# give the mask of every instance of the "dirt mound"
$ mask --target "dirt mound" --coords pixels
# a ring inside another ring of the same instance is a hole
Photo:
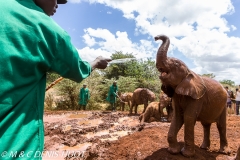
[[[89,160],[94,159],[101,160],[116,159],[125,160],[129,159],[144,160],[142,159],[151,160],[182,160],[189,159],[184,157],[180,154],[174,155],[169,154],[167,150],[168,146],[167,137],[168,130],[170,126],[170,123],[157,122],[147,123],[143,128],[139,124],[138,116],[128,116],[128,114],[120,112],[110,113],[112,112],[80,112],[76,114],[71,113],[61,113],[51,117],[49,113],[45,119],[45,150],[81,150],[85,153],[79,157],[69,155],[64,159],[69,160],[85,159]],[[229,160],[235,156],[240,140],[240,116],[228,116],[227,134],[229,146],[231,150],[231,155],[225,155],[218,153],[219,145],[219,135],[217,129],[216,124],[212,124],[211,129],[211,145],[209,150],[204,150],[199,148],[202,142],[203,136],[203,128],[199,122],[196,123],[195,130],[195,143],[196,155],[190,159],[203,160]],[[182,147],[184,139],[183,126],[178,135],[178,141]]]

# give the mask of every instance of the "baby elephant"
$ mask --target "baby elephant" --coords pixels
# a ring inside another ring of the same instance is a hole
[[[121,103],[120,108],[120,110],[124,111],[125,106],[125,102],[127,102],[129,106],[129,108],[130,108],[132,101],[132,97],[133,93],[129,92],[125,93],[120,95],[121,102],[119,103]]]
[[[164,92],[161,92],[159,97],[160,101],[161,114],[163,115],[163,109],[166,108],[167,114],[167,118],[168,122],[172,122],[171,121],[173,114],[172,102],[172,98],[168,97]]]
[[[137,111],[138,105],[144,104],[144,109],[142,113],[144,113],[148,105],[148,101],[153,102],[156,98],[155,94],[153,92],[146,88],[137,88],[133,93],[132,99],[132,103],[130,109],[130,114],[132,114],[133,106],[134,108],[135,114],[137,114]]]
[[[146,111],[142,114],[140,115],[139,119],[141,123],[141,126],[144,122],[148,122],[149,123],[155,121],[161,121],[161,117],[165,116],[163,112],[163,106],[165,109],[166,105],[161,104],[161,102],[151,102],[147,107]],[[170,118],[172,117],[172,113],[173,113],[171,109],[171,113],[168,114],[168,121],[172,120]]]

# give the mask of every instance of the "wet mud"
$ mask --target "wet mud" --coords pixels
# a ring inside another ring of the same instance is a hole
[[[159,122],[145,123],[145,126],[140,125],[139,119],[139,115],[134,116],[130,116],[125,112],[99,112],[101,111],[69,112],[46,112],[44,116],[45,132],[45,144],[44,151],[78,151],[83,154],[81,156],[73,154],[68,154],[61,158],[67,160],[80,160],[84,159],[91,160],[111,160],[115,159],[122,160],[127,160],[131,159],[138,160],[184,160],[188,159],[201,160],[233,160],[237,152],[240,141],[240,116],[232,115],[228,116],[227,129],[227,134],[229,146],[231,150],[231,154],[227,155],[218,153],[219,145],[219,135],[217,129],[216,124],[212,124],[211,129],[211,145],[209,150],[204,150],[199,148],[202,142],[203,136],[203,128],[199,122],[196,123],[195,128],[195,145],[196,153],[194,157],[190,158],[186,158],[180,154],[173,155],[167,152],[168,145],[167,138],[168,130],[170,126],[170,122]],[[180,145],[183,146],[184,136],[182,127],[178,134],[178,140]],[[43,160],[47,160],[47,158],[43,158]]]

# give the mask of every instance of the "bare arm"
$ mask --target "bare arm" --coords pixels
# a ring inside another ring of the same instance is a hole
[[[97,68],[100,69],[105,69],[107,67],[108,63],[109,62],[113,60],[109,58],[105,58],[101,56],[100,56],[98,57],[97,57],[94,61],[90,63],[92,70],[92,71]]]

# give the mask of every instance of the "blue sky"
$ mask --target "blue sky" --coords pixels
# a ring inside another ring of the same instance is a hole
[[[64,29],[68,32],[72,39],[72,42],[78,50],[81,58],[88,61],[92,61],[98,56],[110,57],[115,51],[123,51],[123,53],[132,53],[138,58],[155,58],[157,50],[162,41],[154,41],[153,37],[159,34],[164,34],[170,37],[171,44],[168,52],[168,56],[178,58],[187,64],[189,68],[199,74],[204,74],[213,73],[218,81],[226,79],[235,81],[236,84],[240,84],[239,67],[240,69],[240,0],[203,0],[199,1],[189,0],[178,0],[180,1],[170,0],[163,2],[156,0],[68,0],[68,4],[59,5],[57,12],[52,18]]]

